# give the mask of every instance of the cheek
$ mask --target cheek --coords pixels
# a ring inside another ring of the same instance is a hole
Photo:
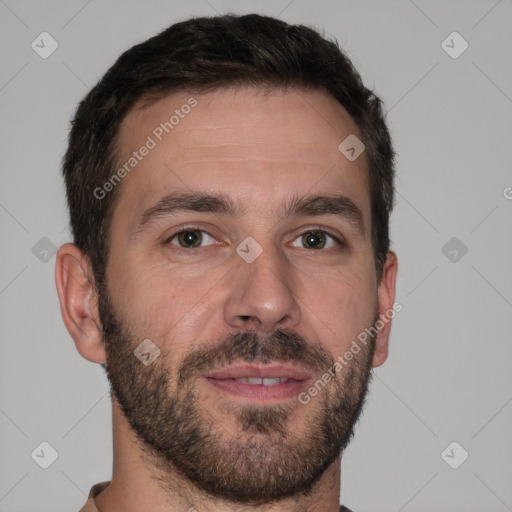
[[[145,268],[143,272],[130,271],[131,279],[125,279],[119,295],[123,304],[123,310],[128,315],[129,323],[135,328],[138,333],[149,337],[153,336],[163,342],[168,338],[173,339],[173,347],[180,351],[179,344],[181,340],[188,348],[188,340],[194,340],[211,318],[213,310],[219,310],[219,293],[222,286],[221,275],[215,272],[203,272],[199,275],[193,276],[184,269],[176,268],[170,269],[166,263]]]
[[[304,300],[303,311],[310,319],[318,339],[335,358],[347,348],[357,336],[361,332],[372,324],[377,306],[377,292],[374,281],[368,278],[369,273],[362,273],[345,271],[332,274],[327,277],[308,280],[308,284],[303,286],[303,294]]]

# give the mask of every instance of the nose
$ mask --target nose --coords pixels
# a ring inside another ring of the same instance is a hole
[[[271,333],[278,329],[291,329],[297,326],[300,321],[301,311],[293,290],[293,275],[288,262],[276,251],[264,250],[260,256],[250,264],[241,259],[237,263],[237,267],[231,275],[235,274],[224,308],[224,315],[226,323],[232,327],[242,330],[256,330],[263,333]]]

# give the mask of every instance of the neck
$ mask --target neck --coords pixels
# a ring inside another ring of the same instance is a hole
[[[243,510],[249,512],[311,512],[315,511],[332,512],[339,512],[340,476],[340,458],[336,459],[327,469],[309,493],[300,493],[292,497],[271,504],[255,505],[238,504],[213,497],[166,465],[164,470],[150,450],[146,449],[136,437],[119,407],[116,400],[113,400],[113,437],[114,453],[113,474],[111,483],[95,500],[99,512],[134,512],[142,510],[150,510],[154,512],[239,512]]]

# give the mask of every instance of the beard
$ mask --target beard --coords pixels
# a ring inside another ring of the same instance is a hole
[[[332,368],[336,361],[321,346],[310,343],[292,331],[279,330],[268,336],[252,331],[242,331],[228,336],[218,344],[204,343],[191,349],[176,369],[165,366],[173,343],[160,343],[161,355],[147,367],[133,354],[142,339],[119,321],[108,295],[99,293],[98,304],[107,358],[106,370],[112,396],[116,399],[143,452],[163,476],[156,479],[168,492],[176,474],[213,497],[241,504],[261,505],[300,495],[308,495],[327,468],[339,458],[353,436],[354,427],[362,411],[371,377],[371,366],[375,345],[375,336],[307,405],[300,402],[266,405],[244,404],[217,400],[217,413],[223,422],[235,423],[235,433],[230,436],[227,428],[214,419],[213,411],[201,406],[197,388],[199,375],[208,370],[237,362],[259,363],[280,362],[295,363],[311,371],[315,380]],[[299,432],[293,429],[293,422],[299,426]]]

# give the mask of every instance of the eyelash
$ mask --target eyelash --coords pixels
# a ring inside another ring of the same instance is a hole
[[[176,238],[180,234],[191,231],[195,231],[207,234],[209,236],[215,239],[213,235],[207,231],[197,226],[193,226],[184,227],[167,237],[163,243],[166,246],[170,244],[174,246],[174,250],[183,251],[189,253],[199,249],[206,249],[214,244],[205,247],[187,248],[175,244],[171,244],[172,240]],[[293,241],[309,233],[321,233],[329,237],[334,240],[338,246],[338,250],[346,246],[346,245],[339,237],[328,231],[323,228],[317,228],[313,227],[304,231],[296,237]],[[321,249],[310,248],[311,251],[325,251],[333,248]],[[303,247],[303,249],[309,249]]]

